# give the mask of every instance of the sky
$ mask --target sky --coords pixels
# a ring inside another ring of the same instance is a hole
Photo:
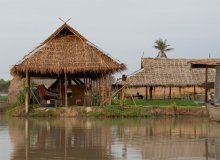
[[[156,57],[158,51],[152,47],[156,39],[161,38],[165,39],[175,49],[167,53],[168,58],[208,58],[210,53],[213,58],[220,57],[220,0],[126,0],[18,0],[0,0],[0,78],[11,79],[10,72],[10,68],[49,36],[59,27],[63,24],[58,18],[59,17],[65,20],[72,19],[67,23],[93,43],[119,61],[126,64],[128,69],[121,74],[129,74],[141,68],[140,65],[141,57],[144,51],[144,57]]]

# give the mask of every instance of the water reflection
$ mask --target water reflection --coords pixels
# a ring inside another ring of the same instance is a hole
[[[166,160],[177,159],[207,159],[211,160],[216,159],[220,159],[220,124],[212,122],[204,118],[191,118],[188,117],[176,119],[170,118],[146,119],[76,119],[70,118],[56,119],[34,118],[36,119],[14,118],[7,118],[8,132],[14,148],[10,158],[16,160],[23,159],[30,160],[35,159],[119,159],[162,159]],[[5,146],[0,143],[0,148]]]

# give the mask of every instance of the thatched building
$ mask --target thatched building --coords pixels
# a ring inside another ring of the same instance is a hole
[[[152,98],[152,94],[153,90],[157,87],[164,88],[169,88],[169,96],[167,97],[171,98],[172,87],[177,87],[181,89],[181,88],[190,87],[194,88],[194,94],[196,91],[196,87],[204,87],[205,83],[205,69],[198,68],[196,69],[191,69],[191,66],[190,62],[195,60],[197,59],[181,59],[159,58],[142,58],[141,61],[141,69],[135,72],[128,76],[127,77],[127,85],[130,87],[138,88],[139,87],[145,87],[146,89],[145,94],[147,99],[149,95],[151,100]],[[213,83],[215,80],[215,70],[209,68],[208,73],[208,80],[209,84]],[[117,84],[121,85],[121,80]]]
[[[26,78],[26,87],[30,87],[30,77],[50,78],[57,79],[57,86],[56,90],[59,94],[59,99],[63,100],[63,104],[66,106],[71,105],[76,105],[78,101],[79,105],[98,105],[111,95],[111,75],[116,72],[126,69],[126,66],[118,61],[112,58],[68,25],[69,24],[64,23],[61,27],[56,30],[53,34],[16,64],[11,70],[12,75]],[[26,94],[26,107],[28,107],[30,94]],[[73,92],[71,96],[66,93],[69,91]]]
[[[220,59],[216,59],[212,60],[203,60],[195,61],[191,62],[191,67],[194,68],[205,68],[207,70],[209,68],[214,68],[216,72],[215,81],[215,85],[214,98],[214,102],[218,102],[220,99]],[[205,77],[207,78],[205,80],[207,85],[208,78],[208,74],[206,73]],[[206,91],[206,95],[205,97],[206,101],[208,100],[208,96]]]

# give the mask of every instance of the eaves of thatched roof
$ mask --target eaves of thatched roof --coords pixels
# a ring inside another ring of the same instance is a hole
[[[118,61],[112,58],[107,54],[89,41],[75,30],[68,25],[69,24],[64,23],[61,27],[57,29],[54,33],[16,64],[11,70],[12,74],[24,75],[27,70],[31,75],[35,76],[44,75],[60,75],[65,73],[70,74],[82,75],[85,74],[105,74],[117,72],[126,69],[126,66]]]
[[[150,58],[143,58],[142,60],[142,64],[143,68],[132,74],[128,76],[127,81],[128,86],[136,87],[151,86],[156,87],[160,86],[162,87],[166,87],[170,86],[177,87],[198,86],[203,86],[201,85],[205,83],[205,70],[204,68],[200,68],[192,69],[191,66],[190,62],[197,60],[195,59],[182,59]],[[215,78],[215,69],[209,69],[208,72],[208,82],[214,82]],[[120,82],[117,83],[120,84]]]
[[[200,60],[192,61],[190,62],[193,69],[194,68],[217,68],[215,67],[220,66],[220,59],[210,59],[206,60]]]

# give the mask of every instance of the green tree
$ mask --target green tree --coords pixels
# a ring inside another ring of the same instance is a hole
[[[0,79],[0,93],[7,93],[8,91],[9,86],[10,82],[8,81],[3,80],[5,79]]]
[[[167,44],[167,40],[166,39],[164,40],[161,38],[159,38],[159,39],[155,41],[155,45],[153,47],[158,50],[159,50],[157,57],[158,58],[167,58],[167,56],[165,52],[173,50],[175,48],[169,48],[170,46],[171,45]]]

